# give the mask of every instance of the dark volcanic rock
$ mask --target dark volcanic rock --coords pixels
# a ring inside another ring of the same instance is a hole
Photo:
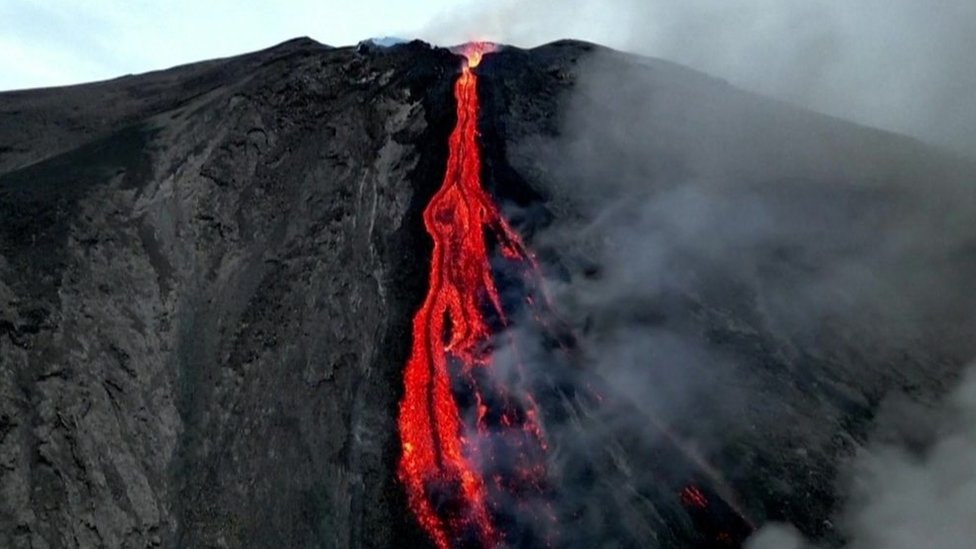
[[[304,39],[246,56],[84,86],[1,94],[0,156],[0,476],[0,547],[389,547],[416,534],[394,482],[399,371],[409,348],[408,326],[425,284],[424,240],[418,214],[440,181],[453,114],[451,89],[458,62],[452,54],[420,44],[364,55],[350,48],[329,49]]]
[[[392,48],[329,48],[305,39],[253,54],[81,86],[0,94],[0,547],[421,547],[427,543],[410,516],[395,478],[397,409],[413,314],[425,292],[430,245],[419,215],[443,177],[458,58],[418,42]],[[775,211],[832,230],[798,242],[767,241],[745,252],[754,268],[744,271],[700,253],[670,259],[685,281],[656,294],[609,298],[575,309],[570,291],[565,306],[583,337],[577,361],[596,383],[614,373],[584,345],[605,342],[621,325],[640,333],[667,330],[725,360],[681,364],[700,382],[681,389],[697,397],[662,404],[626,395],[626,413],[666,424],[717,469],[714,492],[739,503],[752,520],[790,519],[810,534],[829,537],[838,465],[866,440],[876,408],[889,391],[939,395],[973,352],[975,295],[964,290],[976,274],[973,234],[932,239],[972,205],[972,193],[919,203],[915,195],[932,181],[968,180],[973,167],[910,141],[762,99],[681,67],[609,52],[580,42],[561,42],[528,51],[510,49],[488,56],[480,68],[486,180],[520,227],[535,240],[550,275],[576,287],[610,276],[590,245],[613,232],[589,231],[586,238],[566,238],[623,197],[640,204],[689,181],[717,183],[721,197],[758,196]],[[561,517],[590,529],[571,543],[595,547],[611,534],[624,546],[689,545],[687,518],[659,502],[673,489],[645,460],[675,457],[639,428],[604,429],[605,412],[559,388],[561,427],[553,431],[563,469],[588,478],[579,508]],[[938,287],[902,327],[888,310],[829,314],[809,305],[804,282],[825,257],[862,254],[900,224],[927,219],[925,238],[882,260],[904,274],[889,291],[918,282]],[[817,309],[816,329],[789,324],[782,296],[796,296],[796,310]],[[573,461],[575,437],[593,446],[593,456]],[[902,255],[919,251],[938,279]],[[648,367],[654,375],[670,376],[666,359]],[[614,81],[609,97],[593,81]]]
[[[509,197],[530,231],[544,230],[534,244],[564,288],[558,300],[582,335],[582,365],[607,381],[606,402],[582,407],[555,442],[563,453],[579,453],[579,447],[604,448],[598,483],[578,493],[615,539],[645,547],[651,537],[663,545],[708,544],[707,540],[668,541],[678,522],[653,496],[672,488],[656,463],[655,442],[673,447],[667,457],[683,460],[754,523],[787,519],[810,536],[837,542],[833,512],[845,493],[837,478],[845,463],[870,439],[879,405],[897,394],[929,405],[954,384],[962,367],[976,355],[976,295],[970,290],[976,275],[976,166],[910,139],[862,127],[737,90],[724,82],[667,62],[631,56],[589,44],[565,40],[527,51],[513,49],[485,58],[481,68],[484,138],[489,150],[488,173],[497,194]],[[533,215],[520,196],[543,196],[548,215]],[[595,526],[591,523],[570,536],[586,540]],[[600,534],[579,546],[598,546]]]

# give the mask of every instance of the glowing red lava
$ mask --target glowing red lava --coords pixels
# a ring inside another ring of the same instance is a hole
[[[428,295],[414,318],[412,352],[404,371],[405,393],[400,406],[399,426],[402,448],[398,476],[406,488],[409,506],[439,549],[461,545],[498,546],[505,538],[496,523],[492,495],[520,483],[538,483],[545,474],[544,460],[538,459],[545,445],[532,397],[515,395],[478,369],[491,369],[491,342],[499,324],[506,325],[505,313],[489,260],[490,244],[497,245],[502,258],[534,267],[535,263],[519,236],[500,214],[490,195],[482,188],[477,126],[479,106],[475,68],[492,46],[485,44],[470,44],[462,51],[467,60],[454,86],[458,120],[449,140],[449,157],[444,182],[423,213],[425,226],[433,241]],[[506,448],[513,448],[515,466],[501,470],[494,464],[493,448],[497,446],[496,430],[514,428],[523,434],[513,443],[505,442]],[[474,414],[465,413],[458,398],[473,404]]]
[[[689,507],[696,507],[702,509],[707,508],[709,503],[707,498],[701,490],[697,486],[689,485],[684,488],[681,493],[681,499],[682,503]]]

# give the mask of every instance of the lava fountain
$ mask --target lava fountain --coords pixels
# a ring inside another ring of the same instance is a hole
[[[493,547],[506,541],[505,527],[499,524],[505,495],[518,499],[528,491],[541,489],[545,479],[545,440],[532,396],[505,385],[492,372],[492,349],[508,321],[490,260],[493,255],[528,272],[537,270],[536,262],[518,234],[501,215],[490,194],[482,187],[477,125],[479,113],[478,78],[474,70],[492,46],[488,44],[469,44],[462,50],[465,60],[454,88],[458,121],[450,136],[448,162],[443,183],[423,213],[424,224],[433,241],[428,294],[413,321],[412,350],[404,372],[405,391],[400,406],[399,425],[402,453],[397,476],[406,488],[409,506],[439,549],[464,546]]]

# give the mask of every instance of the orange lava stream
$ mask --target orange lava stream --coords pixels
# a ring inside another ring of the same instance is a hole
[[[483,432],[486,409],[472,371],[490,366],[490,347],[493,330],[485,314],[488,310],[505,322],[501,301],[491,270],[486,235],[492,234],[504,257],[535,265],[520,237],[503,218],[481,182],[481,159],[477,139],[479,104],[476,75],[474,71],[488,45],[470,45],[464,53],[467,59],[453,89],[457,105],[457,123],[450,137],[448,164],[443,184],[424,211],[424,224],[433,241],[428,295],[414,318],[412,352],[404,372],[405,392],[400,405],[399,427],[403,451],[397,475],[406,488],[409,505],[421,524],[440,549],[475,543],[485,548],[499,545],[504,537],[493,521],[489,484],[479,470],[476,443],[468,438]],[[473,388],[478,406],[477,426],[466,424],[453,392],[459,375]],[[533,405],[518,418],[522,429],[533,432],[537,444],[543,444]]]

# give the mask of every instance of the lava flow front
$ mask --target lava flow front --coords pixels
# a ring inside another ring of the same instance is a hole
[[[507,325],[506,314],[489,258],[497,247],[501,260],[535,270],[535,263],[519,236],[499,213],[490,195],[482,188],[480,152],[476,137],[479,106],[475,68],[491,46],[473,43],[463,50],[466,61],[453,89],[457,104],[457,123],[450,137],[448,165],[443,183],[424,212],[424,224],[433,241],[428,295],[414,318],[412,352],[404,372],[405,393],[400,406],[399,426],[403,448],[398,475],[406,488],[410,507],[437,546],[442,549],[466,546],[493,547],[507,540],[502,500],[509,502],[542,485],[545,477],[545,442],[532,396],[516,391],[491,374],[494,337]]]

